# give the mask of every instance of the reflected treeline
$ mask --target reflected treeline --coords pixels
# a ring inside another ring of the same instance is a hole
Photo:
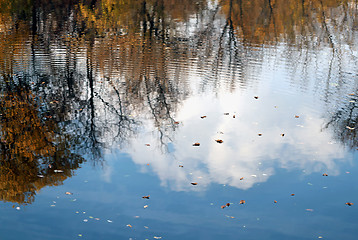
[[[40,0],[0,0],[0,26],[1,170],[1,197],[5,201],[31,202],[37,190],[44,186],[60,184],[65,178],[71,176],[71,170],[78,168],[84,157],[98,162],[102,157],[103,149],[115,146],[125,147],[129,138],[135,137],[142,124],[152,124],[163,148],[171,141],[178,126],[175,117],[181,101],[191,94],[189,76],[201,75],[200,90],[225,88],[229,90],[250,87],[249,78],[250,72],[257,72],[264,57],[262,48],[283,42],[299,51],[305,49],[330,48],[337,59],[345,48],[355,48],[357,5],[354,1],[278,0],[224,0],[220,1],[200,0],[194,2],[189,0],[135,0],[127,1],[105,0],[58,0],[54,1]],[[345,128],[347,118],[339,114],[335,121]],[[355,140],[350,129],[341,141]],[[54,169],[64,169],[64,174],[54,173]],[[292,54],[292,50],[288,50],[286,54]],[[250,64],[253,59],[257,64]],[[347,109],[345,116],[350,116]]]
[[[39,190],[46,186],[60,185],[67,178],[72,176],[72,170],[77,169],[84,160],[81,156],[72,153],[70,143],[65,135],[61,135],[57,134],[59,126],[50,117],[39,111],[39,102],[38,98],[25,88],[14,84],[9,83],[11,79],[5,79],[6,86],[2,92],[0,104],[0,117],[1,121],[0,128],[0,200],[20,203],[31,203]]]

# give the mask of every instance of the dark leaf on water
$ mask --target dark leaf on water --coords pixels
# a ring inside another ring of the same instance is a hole
[[[217,143],[223,143],[223,140],[219,139],[215,140]]]
[[[282,138],[285,134],[283,133],[281,134]]]
[[[227,205],[222,205],[221,207],[223,210],[226,206]]]
[[[274,203],[277,203],[276,199],[275,201],[274,199]]]
[[[201,116],[202,119],[206,118],[208,116]]]
[[[200,146],[200,143],[194,143],[193,146]]]
[[[193,185],[197,185],[199,183],[195,182],[190,183]]]
[[[227,203],[226,206],[229,207],[230,205],[230,203]]]
[[[328,176],[328,174],[324,173],[323,176]]]
[[[245,177],[241,177],[240,180],[243,180],[244,178]]]
[[[179,165],[179,167],[183,168],[183,165]]]
[[[239,204],[245,204],[245,200],[240,200]]]
[[[295,115],[295,118],[299,118],[299,116],[297,115]]]
[[[149,199],[150,197],[150,195],[146,195],[148,196],[144,196],[141,198],[145,199]]]
[[[291,194],[291,196],[295,196],[295,194]]]
[[[255,100],[256,99],[260,98],[258,96],[254,96]]]
[[[345,205],[351,206],[354,204],[352,202],[348,202],[344,204],[347,204]]]

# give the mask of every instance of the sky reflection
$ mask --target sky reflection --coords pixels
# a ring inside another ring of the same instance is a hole
[[[131,147],[123,150],[129,154],[135,163],[142,166],[143,171],[154,171],[160,179],[163,186],[168,186],[175,191],[198,191],[205,190],[210,184],[215,183],[228,185],[241,189],[249,189],[256,183],[265,182],[274,174],[277,168],[283,168],[289,170],[301,170],[308,174],[315,172],[327,172],[331,175],[338,175],[341,171],[335,161],[346,162],[346,150],[341,143],[335,142],[332,132],[321,129],[326,120],[320,116],[315,107],[311,107],[299,101],[298,97],[292,96],[288,102],[286,94],[258,91],[259,98],[255,100],[253,92],[242,93],[237,90],[229,94],[209,94],[189,98],[183,102],[176,118],[180,123],[178,128],[174,134],[174,138],[170,145],[169,151],[163,151],[162,147],[156,144],[156,133],[152,131],[153,127],[148,123],[141,134],[131,141]],[[189,182],[198,182],[199,187],[193,188]],[[223,139],[223,144],[216,143],[215,139]],[[199,148],[191,145],[196,142],[200,142]],[[208,117],[202,119],[203,114]],[[152,146],[145,146],[146,142]],[[183,164],[183,168],[177,167]]]

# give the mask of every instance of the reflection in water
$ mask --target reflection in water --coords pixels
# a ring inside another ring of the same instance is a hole
[[[103,157],[104,149],[120,148],[129,153],[137,164],[146,164],[150,154],[153,168],[164,184],[174,182],[173,189],[185,190],[187,181],[196,181],[205,186],[212,182],[226,184],[245,189],[252,187],[254,183],[266,181],[275,171],[276,167],[304,169],[308,172],[325,170],[338,171],[333,160],[345,157],[345,152],[338,142],[329,145],[334,137],[353,149],[357,147],[357,114],[356,95],[352,95],[349,103],[339,100],[349,93],[357,94],[356,77],[356,4],[352,1],[274,1],[258,0],[252,1],[230,0],[217,2],[197,1],[195,5],[190,1],[139,0],[127,1],[54,1],[50,6],[47,1],[35,0],[32,6],[27,6],[27,1],[1,1],[0,25],[1,143],[2,168],[11,175],[3,175],[3,199],[7,201],[31,202],[36,191],[44,186],[58,184],[71,174],[71,170],[78,168],[84,157],[97,162]],[[221,115],[227,111],[238,114],[237,118],[230,120]],[[299,119],[289,119],[300,111],[306,116]],[[54,168],[61,168],[66,172],[61,175],[53,173]],[[199,149],[190,145],[198,140],[203,144]],[[206,122],[196,118],[202,114],[209,115]],[[224,138],[224,144],[218,145],[212,139]],[[259,101],[251,102],[253,94],[259,94]],[[143,145],[148,142],[152,143],[151,149]],[[184,169],[178,169],[178,163],[185,165]],[[263,133],[262,138],[256,138],[259,132]],[[55,167],[49,170],[48,163]]]
[[[0,147],[1,145],[0,174],[1,178],[0,183],[0,200],[21,203],[32,203],[36,194],[42,187],[49,186],[60,185],[65,179],[72,176],[72,170],[77,169],[84,160],[78,155],[71,153],[69,143],[66,139],[66,136],[56,136],[58,130],[55,122],[48,116],[41,116],[34,95],[25,89],[18,86],[3,92],[0,105],[1,113],[0,135],[1,137]]]

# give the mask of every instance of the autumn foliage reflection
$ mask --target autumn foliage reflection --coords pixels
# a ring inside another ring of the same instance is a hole
[[[38,110],[38,105],[33,94],[25,89],[18,87],[9,92],[4,92],[1,98],[0,107],[0,132],[1,141],[0,144],[0,200],[21,203],[32,203],[36,194],[40,189],[46,186],[61,185],[64,180],[72,176],[72,170],[76,169],[83,162],[82,158],[70,152],[70,148],[64,140],[55,135],[56,125],[54,121],[44,118]]]

